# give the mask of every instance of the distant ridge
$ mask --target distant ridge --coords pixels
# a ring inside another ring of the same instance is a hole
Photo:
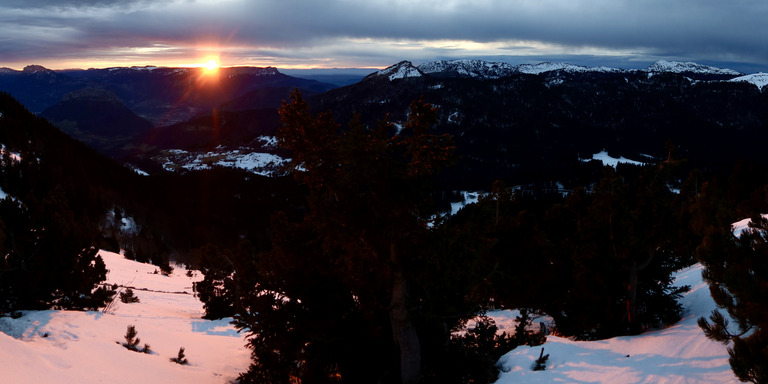
[[[484,79],[496,79],[521,73],[539,75],[555,72],[576,74],[577,73],[613,73],[617,74],[626,73],[630,74],[643,73],[670,73],[708,77],[713,77],[726,80],[733,77],[742,76],[740,72],[730,69],[719,68],[690,62],[684,62],[660,60],[645,69],[623,69],[601,66],[589,67],[557,62],[551,62],[547,61],[534,64],[526,64],[512,65],[508,63],[487,61],[475,59],[458,59],[456,60],[441,60],[429,62],[416,66],[409,61],[403,61],[367,76],[365,79],[386,78],[390,81],[405,78],[419,77],[424,75],[473,78]]]
[[[714,67],[691,62],[684,62],[660,60],[648,67],[647,71],[652,72],[688,73],[727,75],[739,76],[743,74],[734,70]]]

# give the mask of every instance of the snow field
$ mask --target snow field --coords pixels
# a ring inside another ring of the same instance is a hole
[[[208,383],[228,383],[249,367],[250,357],[243,336],[238,334],[227,319],[212,321],[202,319],[202,305],[192,294],[192,283],[202,278],[196,271],[191,278],[178,266],[170,276],[163,276],[155,266],[133,262],[120,255],[101,251],[109,271],[107,283],[132,288],[140,303],[125,304],[119,301],[105,312],[47,311],[26,311],[20,319],[0,318],[0,377],[7,383]],[[698,264],[676,273],[676,284],[692,287],[681,299],[684,310],[681,321],[673,325],[636,336],[594,341],[576,341],[549,335],[546,343],[536,347],[521,346],[502,356],[498,365],[502,371],[496,384],[519,383],[662,383],[670,384],[717,383],[738,383],[729,366],[727,347],[707,339],[697,325],[697,319],[716,308],[701,274],[703,267]],[[135,353],[120,346],[128,325],[134,325],[142,344],[150,343],[152,354]],[[496,321],[499,331],[514,332],[516,311],[493,311],[486,314]],[[532,367],[543,347],[549,358],[544,371],[533,371]],[[190,364],[184,366],[169,362],[183,346]]]
[[[230,319],[212,321],[200,319],[203,313],[202,304],[192,295],[192,282],[202,278],[198,272],[191,279],[182,268],[176,268],[171,276],[163,276],[155,266],[133,262],[117,254],[101,251],[109,272],[106,283],[132,287],[140,302],[128,304],[116,300],[115,305],[105,312],[49,311],[27,311],[20,319],[0,318],[0,376],[9,383],[226,383],[236,378],[239,373],[245,371],[250,363],[250,353],[244,346],[246,341],[229,323]],[[129,325],[134,325],[142,342],[150,345],[152,353],[147,354],[130,351],[119,345]],[[184,366],[170,362],[169,358],[176,357],[180,347],[184,347],[189,364]]]

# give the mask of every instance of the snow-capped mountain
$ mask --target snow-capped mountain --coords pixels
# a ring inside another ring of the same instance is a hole
[[[557,62],[551,62],[547,61],[534,64],[525,64],[513,65],[502,62],[493,62],[475,59],[461,59],[457,60],[441,60],[424,63],[416,67],[410,61],[404,61],[372,74],[366,78],[381,78],[386,77],[390,80],[427,75],[445,77],[465,77],[481,79],[497,79],[522,73],[527,74],[540,75],[556,73],[574,74],[607,73],[621,74],[622,73],[633,74],[645,72],[650,73],[670,73],[692,75],[699,77],[715,76],[719,77],[742,76],[740,72],[729,69],[720,68],[689,62],[666,61],[662,60],[655,63],[644,70],[611,68],[603,66],[589,67]]]
[[[474,59],[469,60],[442,60],[425,63],[417,67],[421,72],[427,74],[454,73],[462,77],[467,77],[489,79],[494,79],[503,77],[518,72],[515,66],[507,63],[497,62],[491,62]]]
[[[365,77],[362,81],[380,78],[387,78],[391,81],[398,79],[422,77],[424,74],[409,61],[402,61],[398,63],[379,71],[373,73]]]
[[[523,73],[530,74],[542,74],[547,72],[558,71],[573,73],[602,72],[602,73],[615,72],[623,72],[619,69],[606,67],[591,67],[581,66],[564,63],[542,62],[535,64],[523,64],[516,66],[517,70]]]
[[[739,76],[743,74],[741,73],[730,69],[726,69],[709,66],[691,62],[684,62],[660,60],[648,67],[647,72],[654,72],[677,73],[685,74],[689,73],[700,74],[727,75]]]

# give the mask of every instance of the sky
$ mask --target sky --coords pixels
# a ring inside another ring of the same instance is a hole
[[[383,68],[405,59],[417,64],[438,59],[475,58],[516,64],[554,61],[591,66],[603,65],[621,68],[644,68],[658,60],[690,61],[738,70],[745,73],[768,72],[768,0],[300,0],[3,0],[0,5],[0,67],[20,69],[33,63],[55,69],[147,65],[170,66],[200,66],[214,59],[222,66],[274,66],[280,68]]]

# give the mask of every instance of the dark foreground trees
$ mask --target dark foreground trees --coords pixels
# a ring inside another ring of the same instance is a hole
[[[248,333],[255,362],[242,380],[256,382],[370,382],[415,383],[437,373],[428,366],[440,363],[439,353],[448,349],[451,330],[478,311],[478,305],[470,293],[472,286],[464,267],[456,264],[466,262],[452,253],[459,247],[441,247],[427,224],[437,211],[431,197],[433,176],[452,161],[453,144],[450,136],[430,134],[429,129],[436,117],[434,108],[422,102],[412,102],[410,117],[402,132],[395,135],[391,124],[384,122],[374,129],[367,129],[355,118],[346,128],[337,124],[330,114],[312,115],[305,102],[297,92],[281,109],[282,126],[278,134],[280,144],[293,152],[292,172],[308,189],[308,210],[302,221],[295,223],[282,214],[273,218],[272,251],[256,255],[251,271],[256,277],[243,292],[235,319],[236,327]],[[446,271],[463,271],[456,276]]]
[[[645,329],[677,321],[680,307],[676,300],[684,290],[672,286],[671,273],[692,262],[693,248],[682,245],[680,228],[686,228],[684,195],[672,193],[668,185],[667,164],[660,164],[646,167],[620,166],[618,170],[606,166],[600,180],[588,188],[578,187],[565,196],[559,191],[512,191],[497,182],[494,192],[477,205],[459,213],[454,221],[464,220],[493,241],[487,263],[496,266],[491,276],[489,296],[494,298],[496,304],[508,308],[528,308],[546,313],[554,318],[558,334],[586,339],[596,339],[614,336],[640,333]]]
[[[756,383],[768,383],[768,220],[764,216],[756,215],[751,219],[750,228],[736,236],[728,228],[724,227],[709,234],[700,249],[700,257],[705,267],[704,277],[709,284],[713,299],[730,316],[725,316],[716,309],[709,318],[699,318],[699,324],[709,338],[730,345],[728,351],[730,356],[729,361],[733,371],[740,380]],[[736,324],[729,324],[728,317],[734,320]]]
[[[281,213],[272,217],[271,249],[261,252],[244,249],[210,252],[225,256],[207,286],[197,286],[208,311],[235,312],[235,326],[248,335],[254,363],[241,377],[242,382],[276,383],[379,382],[388,383],[445,382],[493,382],[496,377],[495,360],[517,344],[541,342],[544,336],[497,337],[492,324],[485,324],[461,339],[451,333],[491,305],[522,309],[525,314],[544,312],[555,318],[559,333],[586,338],[598,338],[630,333],[677,320],[680,308],[675,299],[681,291],[671,286],[671,272],[691,261],[692,250],[679,244],[683,197],[670,191],[667,163],[645,168],[607,169],[601,180],[589,189],[578,189],[566,197],[556,193],[525,197],[496,184],[492,197],[433,227],[428,225],[438,211],[434,201],[433,176],[452,161],[452,138],[428,132],[435,117],[434,108],[422,102],[413,102],[409,121],[397,135],[386,121],[372,130],[354,119],[344,128],[329,114],[313,115],[299,93],[281,108],[280,144],[293,152],[292,173],[308,190],[305,215],[298,219]]]
[[[99,215],[103,214],[107,192],[112,186],[113,177],[120,172],[120,168],[103,159],[28,111],[7,94],[0,92],[0,188],[6,196],[0,200],[0,316],[20,310],[55,308],[80,309],[94,309],[103,305],[113,292],[96,286],[106,278],[106,268],[96,249],[98,229],[96,225]],[[101,181],[97,186],[93,180]]]

